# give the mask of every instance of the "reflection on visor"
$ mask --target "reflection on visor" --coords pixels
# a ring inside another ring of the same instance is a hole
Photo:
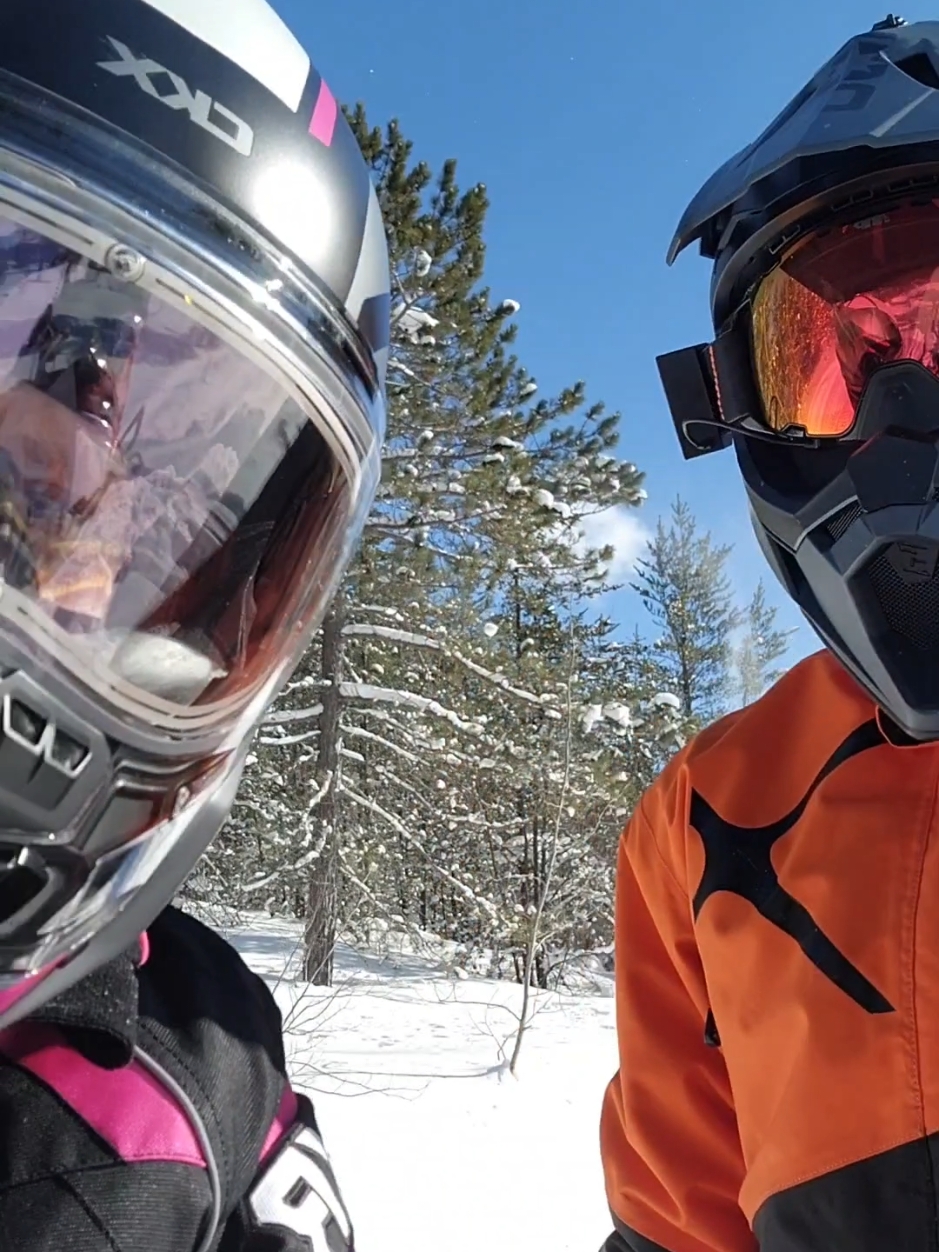
[[[799,426],[809,437],[842,436],[850,431],[864,387],[874,368],[896,361],[917,361],[939,377],[939,202],[908,207],[815,235],[802,243],[761,283],[751,307],[755,372],[767,422],[774,431]]]
[[[193,704],[244,696],[265,681],[291,646],[297,628],[321,606],[310,602],[309,587],[326,587],[345,547],[349,500],[346,480],[319,430],[276,379],[192,317],[57,244],[8,221],[0,220],[0,569],[4,583],[20,592],[100,664],[104,658],[117,678],[171,702]]]

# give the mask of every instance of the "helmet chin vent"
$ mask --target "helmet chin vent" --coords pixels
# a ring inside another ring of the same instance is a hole
[[[939,650],[939,551],[933,543],[914,542],[892,544],[877,555],[860,577],[865,580],[890,629],[921,651]]]

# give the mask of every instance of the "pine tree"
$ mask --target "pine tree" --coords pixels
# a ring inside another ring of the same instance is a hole
[[[577,524],[584,513],[640,502],[640,473],[614,457],[619,416],[585,404],[584,384],[575,384],[553,399],[537,399],[537,385],[511,353],[517,302],[493,300],[482,282],[487,198],[483,185],[460,192],[452,160],[434,181],[393,122],[381,134],[358,108],[350,118],[374,175],[387,222],[393,271],[393,339],[389,373],[389,423],[381,485],[360,552],[327,624],[263,729],[232,820],[212,858],[216,880],[229,882],[240,864],[245,898],[306,916],[306,976],[327,983],[337,933],[363,911],[385,910],[402,925],[439,927],[473,947],[493,937],[506,910],[525,909],[540,870],[532,835],[553,802],[551,727],[560,720],[564,688],[548,665],[519,667],[488,631],[509,609],[512,586],[541,583],[545,600],[570,605],[558,615],[556,634],[605,583],[595,553],[582,551]],[[518,796],[526,786],[533,798],[524,818],[530,843],[506,893],[506,857],[495,848],[502,822],[515,856],[520,817],[505,810],[505,794]],[[519,752],[545,752],[519,781]]]
[[[695,718],[684,715],[676,691],[675,674],[663,660],[661,649],[641,636],[638,630],[627,640],[617,639],[608,628],[599,641],[597,652],[591,663],[596,676],[589,703],[583,709],[583,727],[595,746],[597,768],[608,787],[616,786],[617,812],[622,816],[632,811],[644,790],[696,729]]]
[[[786,654],[794,630],[781,630],[776,625],[777,609],[767,603],[765,587],[760,581],[747,608],[745,618],[745,632],[736,649],[735,661],[738,693],[742,706],[751,703],[779,678],[783,671],[777,664]]]
[[[637,580],[633,585],[661,633],[655,642],[656,655],[670,689],[679,698],[682,717],[704,725],[724,710],[731,691],[732,636],[743,620],[735,605],[725,567],[731,548],[713,543],[710,533],[699,533],[695,517],[686,503],[677,498],[672,507],[669,526],[660,518],[646,556],[637,563]]]

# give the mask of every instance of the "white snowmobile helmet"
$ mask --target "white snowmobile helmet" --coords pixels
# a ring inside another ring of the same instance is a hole
[[[206,0],[104,0],[92,6],[53,0],[9,0],[0,13],[0,997],[0,1029],[131,945],[173,896],[229,813],[253,729],[302,654],[349,559],[376,488],[384,424],[383,379],[389,336],[389,266],[382,221],[365,162],[334,98],[289,30],[263,0],[228,0],[223,11]]]

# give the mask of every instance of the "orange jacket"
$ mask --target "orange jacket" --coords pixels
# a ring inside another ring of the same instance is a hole
[[[620,1067],[606,1094],[600,1130],[607,1191],[617,1230],[606,1246],[612,1252],[937,1252],[939,1240],[939,744],[896,746],[887,739],[872,702],[831,656],[822,652],[801,663],[758,702],[706,730],[676,758],[645,795],[620,843],[616,908],[617,1021]]]

